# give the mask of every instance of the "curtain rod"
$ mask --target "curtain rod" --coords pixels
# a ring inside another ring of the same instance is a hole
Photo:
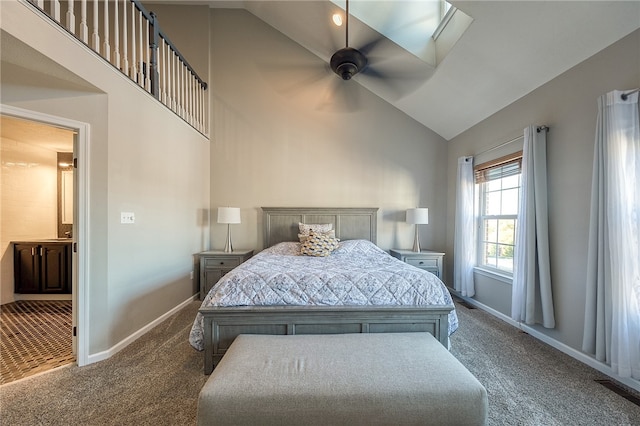
[[[522,135],[508,141],[487,149],[478,153],[474,154],[474,156],[476,156],[495,150],[514,142],[525,137]],[[538,133],[544,130],[549,131],[549,127],[545,125],[535,128]]]
[[[621,99],[625,101],[627,100],[628,96],[635,93],[640,91],[640,89],[635,89],[628,92],[624,93],[621,94]]]

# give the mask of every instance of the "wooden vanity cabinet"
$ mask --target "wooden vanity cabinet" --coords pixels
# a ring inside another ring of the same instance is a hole
[[[30,294],[60,294],[71,293],[71,242],[19,242],[14,244],[14,271],[15,293]]]

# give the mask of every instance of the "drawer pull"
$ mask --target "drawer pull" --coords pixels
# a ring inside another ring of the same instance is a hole
[[[422,261],[420,261],[419,264],[422,265],[425,263]]]

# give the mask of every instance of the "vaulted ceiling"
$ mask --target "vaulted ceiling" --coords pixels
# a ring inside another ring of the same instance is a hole
[[[362,85],[399,109],[448,140],[464,131],[640,27],[640,1],[489,1],[479,0],[463,1],[451,0],[452,4],[471,18],[471,23],[457,41],[449,47],[447,55],[432,63],[389,40],[376,44],[376,59],[383,74],[400,77],[388,81],[357,74],[352,81]],[[188,0],[189,4],[208,4],[212,7],[244,8],[328,63],[332,54],[344,45],[344,28],[337,28],[330,23],[330,14],[344,1],[296,1]],[[359,15],[357,11],[383,9],[385,20],[375,29],[398,41],[393,32],[407,32],[411,29],[406,20],[395,22],[402,14],[402,10],[432,0],[351,0],[350,5],[353,15]],[[350,46],[359,47],[381,35],[353,16],[350,22]]]
[[[349,45],[360,48],[373,40],[380,40],[369,58],[375,71],[388,77],[383,79],[357,75],[348,82],[361,85],[448,140],[461,133],[640,27],[640,0],[570,1],[520,1],[450,0],[451,4],[468,16],[470,24],[459,38],[444,37],[437,42],[446,45],[435,48],[423,34],[413,35],[413,31],[420,27],[418,15],[413,21],[406,18],[406,12],[415,15],[416,6],[436,0],[350,0],[352,16],[350,22]],[[332,54],[345,44],[344,29],[330,24],[331,13],[344,7],[344,0],[149,0],[158,3],[207,5],[213,8],[243,8],[288,37],[328,64]],[[3,61],[12,45],[3,35]],[[425,44],[424,52],[415,46],[416,37]],[[456,30],[460,23],[452,20],[451,27]],[[414,45],[408,46],[403,42],[412,39]],[[25,52],[17,50],[16,56],[24,56]],[[340,78],[328,71],[335,80]]]

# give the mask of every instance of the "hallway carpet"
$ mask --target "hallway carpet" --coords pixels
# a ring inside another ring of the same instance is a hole
[[[4,384],[75,362],[75,357],[72,353],[72,301],[17,301],[0,306],[0,384]]]

